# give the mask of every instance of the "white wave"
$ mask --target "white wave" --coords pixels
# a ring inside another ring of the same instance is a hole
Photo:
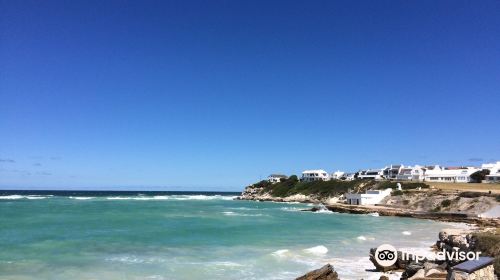
[[[328,251],[328,250],[325,246],[321,245],[317,246],[305,249],[303,251],[310,254],[319,255],[323,255],[327,253]]]
[[[308,208],[292,207],[281,207],[280,210],[291,212],[295,212],[300,211]]]
[[[324,209],[320,209],[312,213],[325,214],[331,214],[335,213],[325,208]]]
[[[374,280],[378,280],[381,275],[385,275],[389,277],[390,280],[399,280],[401,276],[402,272],[383,273],[381,272],[368,272],[364,269],[370,269],[375,268],[369,260],[368,256],[364,257],[355,257],[333,258],[324,260],[324,263],[330,263],[334,265],[335,269],[339,275],[344,275],[344,278],[349,279],[357,279]],[[319,263],[318,267],[321,265]]]
[[[174,195],[170,197],[175,200],[233,200],[238,196],[232,196],[214,195]]]
[[[89,200],[94,198],[96,197],[83,197],[79,196],[75,197],[71,196],[68,198],[72,199],[81,200]]]
[[[222,212],[224,215],[229,216],[265,216],[262,214],[253,214],[241,213],[237,213],[230,211],[226,211]]]
[[[163,263],[167,262],[167,260],[162,258],[154,257],[148,257],[144,258],[133,256],[124,256],[120,257],[113,257],[107,258],[104,260],[111,262],[119,262],[129,264],[144,264]]]
[[[43,196],[29,195],[30,196],[26,196],[26,198],[31,200],[44,199],[51,197],[49,196]]]
[[[105,199],[112,200],[168,200],[169,198],[169,196],[143,196],[127,197],[123,197],[117,196],[119,197],[108,197]]]
[[[286,255],[290,252],[288,249],[280,249],[282,250],[278,250],[270,254],[276,257],[280,257],[280,258],[285,256]]]
[[[0,196],[0,200],[3,199],[9,200],[26,199],[35,200],[40,199],[44,199],[54,196],[52,195],[48,195],[44,196],[40,195],[25,195],[27,196],[19,195],[8,195],[6,196]]]
[[[378,212],[374,212],[372,213],[367,214],[374,217],[379,217],[379,213]]]
[[[227,261],[219,261],[217,262],[212,262],[208,264],[218,266],[233,267],[239,267],[244,266],[238,263]]]
[[[370,241],[375,240],[375,238],[371,237],[367,237],[360,235],[362,236],[358,236],[357,239],[361,241],[371,240]]]
[[[404,235],[408,235],[408,236],[412,234],[410,231],[403,231],[402,234]]]
[[[7,199],[11,200],[18,199],[23,199],[24,197],[25,196],[17,195],[9,195],[5,196],[0,196],[0,199]]]

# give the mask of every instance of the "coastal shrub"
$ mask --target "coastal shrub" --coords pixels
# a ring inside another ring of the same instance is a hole
[[[354,189],[360,185],[362,181],[340,181],[336,180],[328,181],[300,182],[293,178],[288,178],[290,179],[269,186],[265,189],[272,195],[278,197],[285,197],[297,194],[326,197],[331,196],[336,196],[346,192],[351,189]]]
[[[486,175],[488,175],[490,174],[490,170],[484,169],[479,171],[478,171],[471,174],[470,177],[473,181],[477,182],[481,182],[481,181],[486,179]]]
[[[441,207],[449,207],[451,204],[451,200],[447,199],[443,200],[441,203]]]
[[[399,190],[395,190],[391,192],[391,195],[394,196],[399,196],[403,195],[403,191]]]
[[[462,192],[458,194],[459,197],[468,198],[477,198],[483,196],[488,196],[488,194],[486,193],[478,192],[474,192],[468,191],[466,192]]]
[[[434,212],[439,212],[441,210],[441,206],[436,206],[435,208],[430,211]]]
[[[489,256],[495,258],[494,265],[495,273],[500,277],[500,234],[488,232],[488,233],[484,232],[484,233],[473,234],[477,241],[475,250],[482,252],[481,256]]]
[[[403,205],[408,205],[410,201],[408,200],[403,200],[402,203],[403,201]]]
[[[295,182],[295,183],[299,181],[297,175],[291,175],[287,180],[291,182]]]

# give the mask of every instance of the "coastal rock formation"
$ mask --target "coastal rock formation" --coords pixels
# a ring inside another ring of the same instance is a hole
[[[441,231],[438,235],[438,240],[436,244],[437,249],[446,251],[451,252],[458,248],[459,250],[467,252],[471,251],[475,248],[476,240],[474,236],[470,234],[451,234],[446,231]]]
[[[316,270],[314,270],[300,277],[296,278],[296,280],[339,280],[337,272],[334,269],[332,265],[328,264]]]

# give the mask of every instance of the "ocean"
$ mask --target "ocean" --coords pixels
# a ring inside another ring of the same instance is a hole
[[[305,204],[262,202],[233,200],[237,193],[148,192],[0,191],[0,279],[110,279],[294,279],[310,270],[318,268],[329,262],[334,266],[341,279],[378,279],[380,274],[367,271],[374,268],[368,259],[369,248],[388,243],[398,248],[425,250],[435,242],[439,230],[453,225],[432,221],[407,218],[344,214],[328,212],[304,212],[299,210],[313,206]]]

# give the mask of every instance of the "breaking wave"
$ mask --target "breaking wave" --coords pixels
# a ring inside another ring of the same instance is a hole
[[[25,199],[36,200],[40,199],[44,199],[52,197],[52,195],[48,195],[44,196],[40,195],[8,195],[6,196],[0,196],[0,200],[12,200]]]
[[[79,196],[75,197],[71,196],[68,198],[78,200],[89,200],[94,198],[96,197],[83,197]]]
[[[264,214],[252,214],[242,213],[238,213],[230,211],[223,211],[225,212],[221,212],[226,216],[264,216]]]
[[[180,201],[187,200],[233,200],[236,196],[211,195],[158,195],[156,196],[120,196],[108,197],[105,199],[112,200],[176,200]]]
[[[321,245],[320,245],[318,246],[317,246],[305,249],[303,251],[310,254],[317,255],[325,255],[328,251],[328,250],[325,246]]]

